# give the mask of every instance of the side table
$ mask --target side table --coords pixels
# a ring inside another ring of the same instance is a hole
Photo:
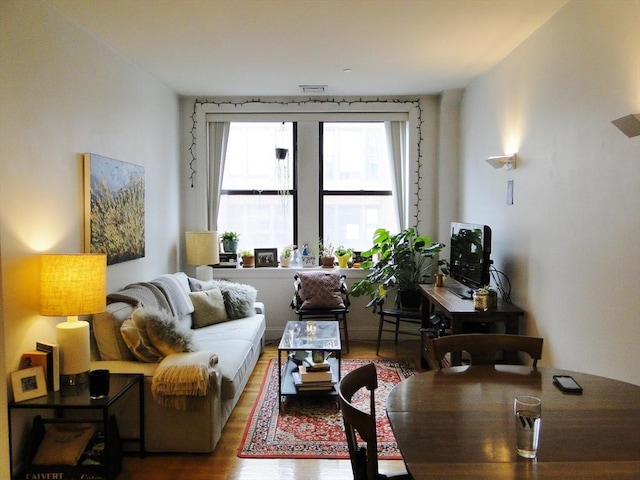
[[[66,387],[56,392],[50,391],[47,395],[18,403],[13,401],[8,404],[8,412],[10,467],[12,478],[22,478],[14,475],[12,462],[13,454],[12,421],[12,413],[16,410],[53,410],[53,421],[60,421],[84,423],[90,422],[102,424],[105,438],[105,458],[111,458],[109,449],[114,443],[112,436],[117,433],[117,425],[109,415],[109,409],[127,392],[136,386],[138,387],[139,407],[139,436],[135,438],[124,438],[119,441],[138,443],[140,456],[144,457],[145,451],[144,428],[144,387],[142,374],[110,374],[110,382],[109,395],[101,399],[90,399],[87,383],[72,387]],[[102,415],[100,421],[94,417],[87,419],[65,419],[65,411],[86,411],[89,410],[100,411]],[[97,476],[91,478],[99,478],[112,479],[119,473],[121,465],[106,465],[101,468],[96,467]],[[66,467],[72,469],[75,467]]]

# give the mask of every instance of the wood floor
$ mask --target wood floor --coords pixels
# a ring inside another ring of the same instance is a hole
[[[142,459],[131,456],[123,458],[123,470],[116,480],[258,480],[289,479],[312,480],[317,479],[348,480],[353,478],[348,460],[280,459],[250,459],[237,457],[237,451],[251,410],[259,390],[262,378],[269,360],[277,357],[277,344],[269,344],[263,354],[238,404],[224,428],[221,440],[212,454],[151,454]],[[419,342],[412,340],[398,342],[397,346],[390,342],[381,345],[380,358],[418,358]],[[352,342],[347,358],[375,358],[375,342]],[[403,461],[380,461],[380,473],[391,474],[405,472]]]

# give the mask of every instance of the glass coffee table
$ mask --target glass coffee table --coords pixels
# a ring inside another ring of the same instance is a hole
[[[340,379],[341,355],[341,345],[339,323],[334,321],[291,321],[287,323],[278,347],[279,397],[279,408],[282,409],[284,401],[289,396],[315,395],[338,396],[337,385]],[[327,360],[330,366],[335,384],[332,388],[322,388],[317,390],[309,389],[299,390],[294,379],[294,373],[298,372],[300,365],[305,357],[310,356],[313,350],[329,354]],[[285,363],[283,369],[282,358],[283,352],[285,356]]]

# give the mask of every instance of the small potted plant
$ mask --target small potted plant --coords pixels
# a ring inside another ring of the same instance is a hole
[[[351,257],[352,253],[352,249],[348,249],[341,245],[335,249],[334,254],[338,260],[339,268],[348,268],[348,263]]]
[[[240,235],[238,233],[231,231],[227,231],[221,234],[220,238],[222,242],[223,250],[226,253],[236,253],[237,249],[239,237]]]
[[[320,256],[321,264],[323,268],[333,268],[334,264],[334,249],[331,243],[325,244],[320,240],[318,244]]]
[[[288,245],[284,247],[280,256],[280,265],[285,268],[290,266],[291,259],[292,255],[292,245]]]
[[[477,310],[484,310],[484,311],[498,307],[497,306],[497,293],[495,289],[489,285],[486,285],[474,291],[473,297],[474,307]]]
[[[255,259],[254,252],[250,250],[242,250],[241,249],[240,254],[242,258],[243,268],[251,268],[255,267]]]

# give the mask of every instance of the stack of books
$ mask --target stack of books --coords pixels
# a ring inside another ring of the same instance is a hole
[[[336,383],[333,379],[333,374],[329,362],[326,360],[320,363],[316,363],[308,356],[299,367],[297,372],[293,372],[293,376],[294,382],[298,391],[329,391],[333,389]]]

